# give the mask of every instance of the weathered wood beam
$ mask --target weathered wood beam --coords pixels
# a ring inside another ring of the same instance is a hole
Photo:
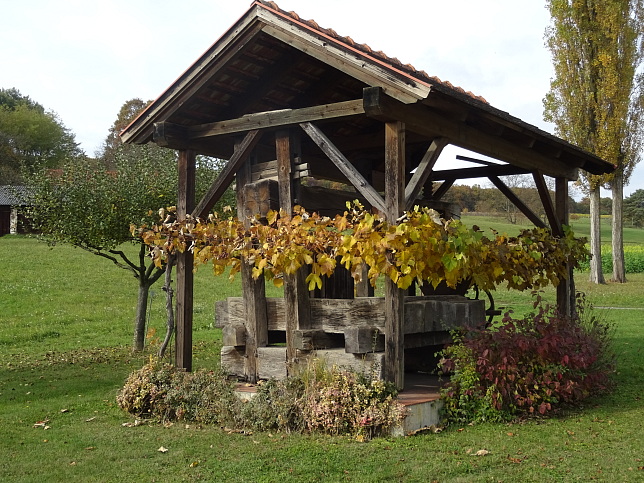
[[[194,261],[192,252],[187,250],[177,254],[177,282],[176,315],[175,366],[188,371],[192,371],[192,338],[193,316],[193,288],[194,284],[193,267]],[[196,152],[189,150],[179,152],[178,165],[179,180],[178,185],[177,216],[178,222],[186,219],[187,214],[191,212],[195,202],[195,186]]]
[[[382,197],[344,156],[324,134],[319,128],[309,122],[300,124],[302,128],[336,166],[349,181],[366,199],[373,207],[384,213],[385,211],[385,203]]]
[[[509,165],[500,165],[455,169],[433,171],[431,175],[432,181],[437,181],[449,179],[464,179],[485,177],[494,176],[503,176],[521,174],[529,174],[531,171],[527,169],[507,164]]]
[[[558,218],[545,180],[542,174],[537,172],[533,172],[533,178],[542,204],[544,208],[545,213],[550,225],[552,233],[558,236],[563,236],[563,230]]]
[[[405,206],[405,124],[398,121],[385,122],[385,215],[388,222],[394,224],[401,214]],[[396,385],[399,390],[404,389],[404,334],[403,330],[404,316],[404,290],[400,289],[395,282],[388,277],[385,278],[385,377]]]
[[[406,188],[404,193],[405,199],[404,205],[406,210],[411,209],[419,193],[428,179],[436,162],[444,147],[448,144],[448,140],[444,138],[438,138],[433,141],[421,160]]]
[[[286,353],[287,371],[291,371],[296,361],[297,351],[295,336],[296,330],[310,329],[310,306],[309,293],[306,286],[302,269],[293,274],[284,275],[284,298],[286,306]],[[291,173],[293,168],[294,159],[293,147],[294,141],[289,130],[278,130],[275,137],[278,172],[278,178],[280,205],[280,209],[291,215],[294,207],[293,198],[293,190]]]
[[[252,274],[253,264],[244,259],[242,259],[241,274],[242,293],[244,301],[245,316],[244,321],[245,330],[244,343],[245,348],[244,367],[244,375],[249,382],[254,384],[258,381],[257,351],[259,347],[264,347],[268,345],[268,326],[265,287],[265,280],[263,276],[253,279]],[[236,195],[238,219],[242,220],[246,228],[250,227],[250,219],[247,215],[248,202],[244,188],[250,182],[251,174],[251,156],[247,156],[236,174],[237,191]],[[239,144],[234,148],[239,151]],[[256,213],[248,213],[251,217]],[[224,344],[228,345],[238,345],[236,344]]]
[[[534,213],[511,189],[496,176],[490,176],[489,179],[506,197],[511,202],[536,226],[542,228],[546,228],[546,226],[539,216]]]
[[[433,138],[438,136],[447,138],[451,144],[497,159],[504,161],[531,171],[536,168],[549,175],[565,177],[569,179],[577,179],[577,166],[571,166],[541,154],[524,146],[519,146],[500,137],[484,133],[477,129],[464,123],[449,118],[421,104],[404,104],[388,96],[378,87],[369,87],[364,89],[363,94],[365,112],[367,116],[384,121],[399,120],[404,122],[407,130]]]
[[[238,170],[240,169],[261,137],[261,131],[257,130],[253,130],[248,132],[236,149],[227,164],[217,178],[216,178],[208,191],[192,212],[193,217],[204,218],[210,211],[229,186]]]
[[[363,103],[362,99],[354,100],[297,109],[286,109],[256,113],[246,115],[239,118],[183,128],[184,135],[188,141],[228,134],[238,133],[256,129],[272,128],[298,124],[305,122],[351,117],[364,114]],[[170,129],[170,133],[174,132]]]
[[[568,274],[568,279],[561,281],[556,289],[557,305],[560,312],[565,315],[573,315],[575,308],[575,287],[572,268],[567,266]],[[561,178],[555,178],[555,210],[559,225],[563,225],[569,224],[569,197],[568,180]]]
[[[431,199],[437,201],[441,199],[453,185],[456,180],[454,179],[446,179],[439,187],[431,196]]]

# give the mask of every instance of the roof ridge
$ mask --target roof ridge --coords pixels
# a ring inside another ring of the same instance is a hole
[[[489,104],[485,98],[474,94],[470,91],[467,91],[461,87],[455,86],[448,81],[442,81],[438,76],[431,76],[423,70],[418,70],[411,63],[404,64],[398,59],[394,57],[390,57],[381,50],[375,51],[366,43],[359,44],[349,36],[341,36],[334,30],[330,28],[323,28],[313,19],[306,20],[301,18],[296,12],[292,11],[288,12],[280,8],[277,3],[271,0],[255,0],[255,3],[275,11],[296,21],[304,24],[311,28],[361,52],[384,61],[394,68],[398,69],[408,75],[416,76],[417,80],[420,80],[449,89],[485,104]]]

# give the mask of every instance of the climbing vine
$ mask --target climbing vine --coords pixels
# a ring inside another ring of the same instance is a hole
[[[588,257],[584,239],[577,239],[567,227],[563,237],[554,237],[549,230],[538,228],[524,230],[517,236],[494,233],[493,237],[486,237],[477,226],[468,227],[458,220],[442,220],[434,209],[418,208],[407,212],[394,224],[388,223],[381,217],[364,210],[361,205],[353,202],[343,214],[330,218],[297,207],[292,216],[272,211],[263,220],[255,219],[248,228],[238,219],[213,214],[206,220],[189,219],[179,222],[164,210],[160,210],[161,222],[152,226],[132,227],[132,231],[151,247],[151,254],[159,267],[173,251],[193,251],[196,265],[210,263],[216,276],[228,269],[230,278],[240,271],[243,258],[253,266],[253,277],[264,276],[279,286],[285,274],[294,274],[301,266],[310,266],[310,271],[306,280],[311,290],[322,285],[322,277],[332,275],[338,263],[350,271],[355,280],[361,280],[363,263],[368,265],[368,280],[373,286],[381,275],[387,276],[403,289],[409,287],[413,281],[430,283],[435,287],[442,282],[453,288],[461,280],[469,280],[483,290],[491,290],[501,285],[518,290],[537,289],[549,284],[556,285],[568,276],[568,263],[574,268]]]

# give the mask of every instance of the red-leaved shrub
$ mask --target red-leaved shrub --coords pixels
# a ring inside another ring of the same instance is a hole
[[[442,370],[451,374],[450,380],[442,390],[446,420],[454,422],[485,421],[504,421],[523,415],[537,413],[544,415],[562,405],[575,404],[592,395],[606,391],[611,385],[611,378],[614,371],[614,356],[611,350],[612,327],[594,314],[582,295],[579,295],[576,316],[563,316],[551,307],[543,307],[539,295],[535,302],[536,312],[517,320],[508,312],[499,324],[487,329],[472,329],[457,337],[456,343],[443,351]]]

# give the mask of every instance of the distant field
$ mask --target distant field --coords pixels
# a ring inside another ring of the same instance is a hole
[[[522,229],[529,228],[533,226],[522,216],[518,224],[511,224],[506,219],[501,216],[479,216],[471,214],[464,214],[461,218],[463,222],[469,225],[477,225],[484,230],[495,229],[495,230],[513,235],[517,233]],[[572,215],[570,225],[577,236],[589,238],[590,234],[590,221],[588,217],[582,216],[576,219]],[[624,244],[640,244],[644,245],[644,229],[638,228],[624,227]],[[610,217],[603,217],[601,221],[601,229],[602,243],[610,245],[610,241],[612,237],[611,230],[611,221]]]

